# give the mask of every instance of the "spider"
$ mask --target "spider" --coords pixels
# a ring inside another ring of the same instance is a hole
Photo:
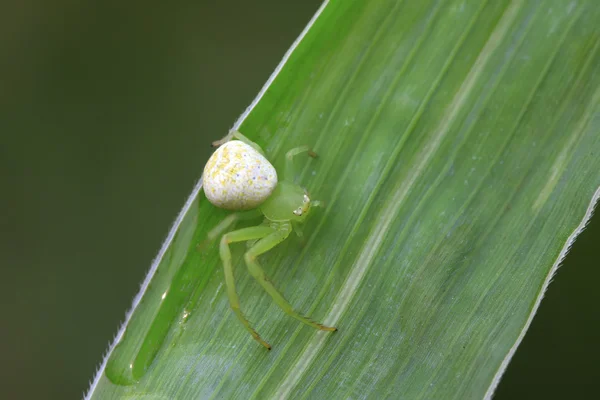
[[[278,182],[276,170],[265,156],[262,148],[237,131],[232,131],[223,139],[212,144],[218,148],[208,160],[203,173],[203,186],[206,197],[215,206],[236,212],[226,217],[207,234],[210,241],[221,235],[219,248],[224,270],[227,293],[232,310],[254,339],[270,350],[272,346],[262,339],[241,311],[239,298],[236,291],[229,244],[246,241],[249,245],[244,257],[245,262],[251,274],[284,312],[300,321],[317,329],[325,331],[336,331],[336,327],[330,327],[316,322],[296,311],[276,288],[257,261],[258,256],[267,252],[281,243],[294,231],[301,237],[302,233],[299,225],[303,223],[313,207],[322,206],[321,202],[311,200],[307,191],[293,181],[294,170],[293,159],[298,154],[305,153],[314,158],[318,156],[307,146],[293,148],[286,153],[286,163],[283,181]],[[226,232],[238,221],[261,217],[265,218],[261,225]]]

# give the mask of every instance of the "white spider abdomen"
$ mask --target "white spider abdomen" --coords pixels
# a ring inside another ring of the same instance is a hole
[[[249,210],[257,207],[269,197],[277,185],[277,174],[275,169],[266,158],[251,146],[241,141],[233,140],[224,144],[215,151],[206,164],[203,174],[203,186],[206,197],[215,206],[229,210]]]

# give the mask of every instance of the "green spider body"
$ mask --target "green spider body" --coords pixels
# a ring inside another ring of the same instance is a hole
[[[219,249],[224,268],[227,291],[231,307],[240,321],[256,340],[268,349],[272,348],[252,327],[241,311],[239,299],[236,291],[229,244],[244,241],[250,244],[244,259],[250,273],[279,306],[288,314],[304,323],[320,330],[335,331],[335,327],[330,327],[317,323],[297,312],[276,288],[255,259],[284,241],[294,229],[299,236],[303,235],[298,225],[305,221],[312,207],[319,206],[320,202],[310,200],[307,192],[300,186],[293,182],[293,156],[302,153],[307,153],[313,157],[317,156],[306,146],[291,149],[286,155],[286,168],[284,180],[278,182],[276,171],[264,156],[262,149],[237,131],[233,131],[223,140],[214,144],[222,146],[210,157],[203,174],[203,185],[206,196],[214,205],[230,210],[243,211],[229,215],[207,234],[210,241],[221,235]],[[257,218],[264,215],[264,222],[260,225],[227,232],[237,221]],[[233,138],[238,140],[228,141]]]
[[[306,219],[310,209],[310,200],[306,203],[307,196],[306,192],[298,185],[284,180],[278,184],[268,199],[260,206],[260,210],[267,220],[275,222],[290,221],[301,223]],[[304,210],[300,213],[293,213],[300,209]]]

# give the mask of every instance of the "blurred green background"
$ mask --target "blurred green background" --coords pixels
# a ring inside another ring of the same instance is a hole
[[[0,5],[0,175],[2,180],[0,202],[0,264],[2,268],[0,398],[30,398],[61,399],[81,397],[170,227],[200,174],[211,151],[210,141],[222,137],[252,100],[318,7],[320,0],[189,1],[121,1],[26,0]],[[496,399],[577,397],[594,392],[600,369],[598,293],[600,220],[597,215],[573,248],[554,281],[531,328],[498,389]]]

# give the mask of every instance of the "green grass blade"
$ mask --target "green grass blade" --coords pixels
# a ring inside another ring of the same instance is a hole
[[[283,166],[286,149],[310,144],[321,157],[304,161],[301,180],[315,198],[325,200],[327,207],[316,212],[304,227],[305,242],[293,237],[260,258],[263,267],[292,304],[315,319],[340,328],[336,334],[320,333],[284,315],[242,267],[244,246],[232,246],[242,308],[262,336],[274,346],[270,353],[253,341],[229,309],[216,242],[196,248],[226,213],[211,206],[197,187],[184,208],[149,275],[127,323],[96,378],[89,396],[93,398],[133,397],[154,398],[489,398],[522,338],[559,263],[588,220],[600,193],[600,10],[594,1],[382,0],[360,1],[332,0],[324,5],[236,127],[263,147],[279,171]]]

